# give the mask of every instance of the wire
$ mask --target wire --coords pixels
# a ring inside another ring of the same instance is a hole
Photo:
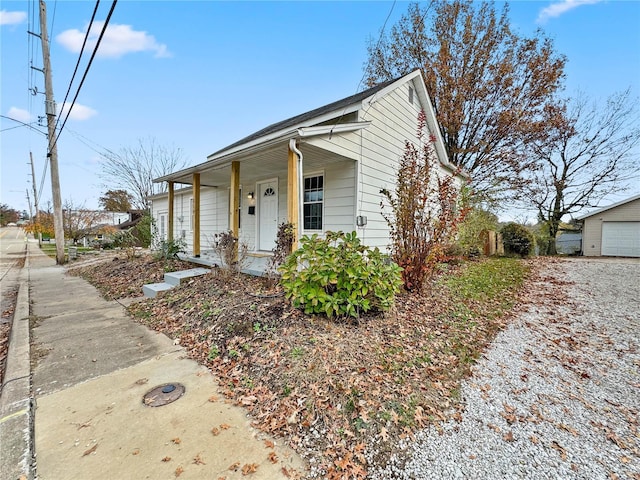
[[[86,32],[81,49],[75,68],[62,104],[63,108],[66,102],[73,84],[75,77],[79,67],[92,26],[99,6],[100,0],[97,0],[94,8],[93,13]],[[54,132],[56,130],[60,119],[58,115],[54,128]]]
[[[99,47],[118,0],[113,0],[112,5],[104,23],[102,30],[98,38],[97,42],[90,59],[69,109],[67,110],[65,118],[56,136],[49,149],[49,153],[54,148],[64,128],[80,92]]]
[[[21,127],[25,126],[45,136],[48,135],[44,132],[43,132],[32,126],[32,125],[37,122],[26,123],[11,117],[3,115],[0,115],[1,118],[3,118],[14,121],[21,124],[16,126],[11,127],[0,130],[0,132],[3,132],[17,128],[21,128]]]

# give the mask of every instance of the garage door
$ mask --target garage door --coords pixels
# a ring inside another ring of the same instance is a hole
[[[613,256],[640,257],[640,222],[603,222],[602,227],[602,245],[601,254],[604,256]]]

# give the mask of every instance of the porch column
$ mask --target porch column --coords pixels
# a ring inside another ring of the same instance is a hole
[[[169,180],[168,185],[168,241],[171,242],[174,240],[174,182]]]
[[[235,238],[239,238],[239,205],[240,197],[239,199],[240,176],[240,165],[238,161],[232,161],[231,166],[230,193],[229,210],[230,221],[229,222],[231,232]],[[234,261],[237,260],[237,243],[236,245],[234,255]]]
[[[193,217],[194,221],[193,230],[193,253],[194,257],[200,257],[200,173],[193,173]]]
[[[298,228],[299,218],[299,206],[298,173],[298,167],[297,156],[293,150],[289,147],[288,154],[288,166],[287,189],[287,221],[293,225],[293,237],[292,250],[296,250],[298,247],[298,242],[299,232]]]

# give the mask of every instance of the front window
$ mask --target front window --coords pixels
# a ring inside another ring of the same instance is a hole
[[[323,226],[323,199],[324,195],[323,175],[304,177],[304,203],[303,207],[304,225],[304,230],[322,230]]]

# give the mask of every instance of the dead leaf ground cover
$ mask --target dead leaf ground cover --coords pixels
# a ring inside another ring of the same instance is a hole
[[[458,266],[445,265],[430,287],[422,294],[404,293],[397,298],[394,310],[385,314],[364,316],[356,321],[339,321],[307,315],[290,307],[278,289],[269,290],[262,279],[243,275],[234,276],[217,269],[163,294],[131,305],[128,312],[138,321],[179,341],[193,357],[216,372],[225,395],[248,410],[257,428],[284,438],[309,461],[312,476],[331,478],[364,478],[371,464],[383,464],[399,438],[411,436],[415,430],[459,414],[459,385],[483,350],[506,323],[529,271],[536,262],[511,259],[487,259]],[[107,297],[130,296],[169,268],[190,268],[145,259],[114,261],[74,271],[96,284]]]

